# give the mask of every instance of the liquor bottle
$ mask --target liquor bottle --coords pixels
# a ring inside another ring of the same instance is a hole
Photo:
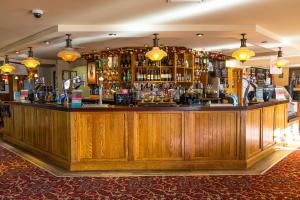
[[[127,77],[125,72],[123,72],[123,81],[126,82],[126,77]]]
[[[168,76],[170,82],[171,80],[172,82],[173,77],[172,76],[172,69],[169,69],[169,76],[168,74],[169,78]]]
[[[161,81],[165,81],[165,69],[162,69],[161,77]]]
[[[146,81],[147,79],[147,74],[146,69],[142,69],[143,77],[142,76],[142,81]]]
[[[137,69],[136,74],[136,81],[140,81],[140,74],[139,69]]]
[[[130,70],[128,70],[128,82],[131,82],[131,78],[132,78]]]
[[[124,67],[124,63],[123,58],[124,58],[123,55],[120,55],[120,67],[123,68]]]
[[[150,77],[151,77],[150,73],[151,73],[149,68],[147,75],[147,81],[150,81]]]

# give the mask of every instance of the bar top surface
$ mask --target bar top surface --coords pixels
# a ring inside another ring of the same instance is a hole
[[[181,105],[165,107],[166,106],[130,106],[110,105],[107,107],[74,107],[54,104],[46,103],[47,104],[33,103],[28,103],[11,101],[5,103],[16,105],[28,106],[41,108],[46,109],[56,110],[70,112],[103,112],[126,111],[231,111],[248,110],[271,106],[290,102],[287,100],[282,101],[273,101],[261,103],[239,106],[212,106],[190,105]]]

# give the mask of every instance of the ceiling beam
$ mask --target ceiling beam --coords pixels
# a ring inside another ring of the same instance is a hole
[[[29,44],[31,44],[35,41],[50,34],[57,33],[58,31],[58,26],[53,26],[49,28],[48,28],[36,33],[19,40],[15,42],[9,44],[0,48],[0,54],[6,53],[10,51],[16,50],[16,48]]]

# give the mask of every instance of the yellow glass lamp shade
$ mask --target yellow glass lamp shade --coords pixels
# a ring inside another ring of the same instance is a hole
[[[233,57],[240,61],[240,62],[244,62],[248,60],[252,57],[255,56],[255,52],[251,50],[250,50],[246,47],[240,47],[240,49],[236,50],[238,51],[233,52],[232,57]]]
[[[276,60],[274,60],[272,64],[276,67],[279,68],[286,67],[284,66],[288,65],[289,61],[283,57],[283,54],[281,49],[283,48],[279,47],[278,55]]]
[[[277,58],[273,63],[274,66],[278,68],[286,67],[286,65],[290,62],[282,57],[281,58]]]
[[[28,57],[28,58],[22,61],[22,64],[26,66],[28,68],[36,68],[39,64],[40,66],[40,62],[32,57]]]
[[[71,37],[71,34],[66,34],[67,38],[66,41],[66,45],[65,49],[64,49],[57,54],[57,56],[64,60],[64,61],[69,63],[73,62],[79,58],[81,57],[80,53],[76,51],[72,48],[72,41],[70,37]]]
[[[80,53],[79,53],[72,48],[65,48],[65,49],[61,51],[56,55],[65,61],[71,63],[69,62],[74,62],[76,60],[81,57]]]
[[[243,63],[248,60],[252,57],[255,56],[255,52],[251,50],[248,49],[246,43],[247,39],[245,37],[246,34],[244,33],[242,33],[241,45],[239,49],[237,51],[233,52],[232,57],[234,57],[234,58],[242,63]]]
[[[167,56],[167,53],[159,48],[160,47],[153,47],[152,50],[147,52],[145,56],[151,60],[154,61],[160,61],[162,58]]]
[[[8,63],[5,63],[4,65],[0,67],[1,71],[4,73],[12,73],[15,69],[16,68]]]

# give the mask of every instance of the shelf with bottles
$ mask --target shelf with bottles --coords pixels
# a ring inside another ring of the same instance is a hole
[[[189,53],[177,53],[179,54],[175,54],[175,59],[176,67],[179,68],[193,68],[193,55]]]
[[[175,81],[178,83],[187,83],[192,82],[194,77],[194,59],[193,54],[187,53],[177,53],[179,54],[175,54]]]

